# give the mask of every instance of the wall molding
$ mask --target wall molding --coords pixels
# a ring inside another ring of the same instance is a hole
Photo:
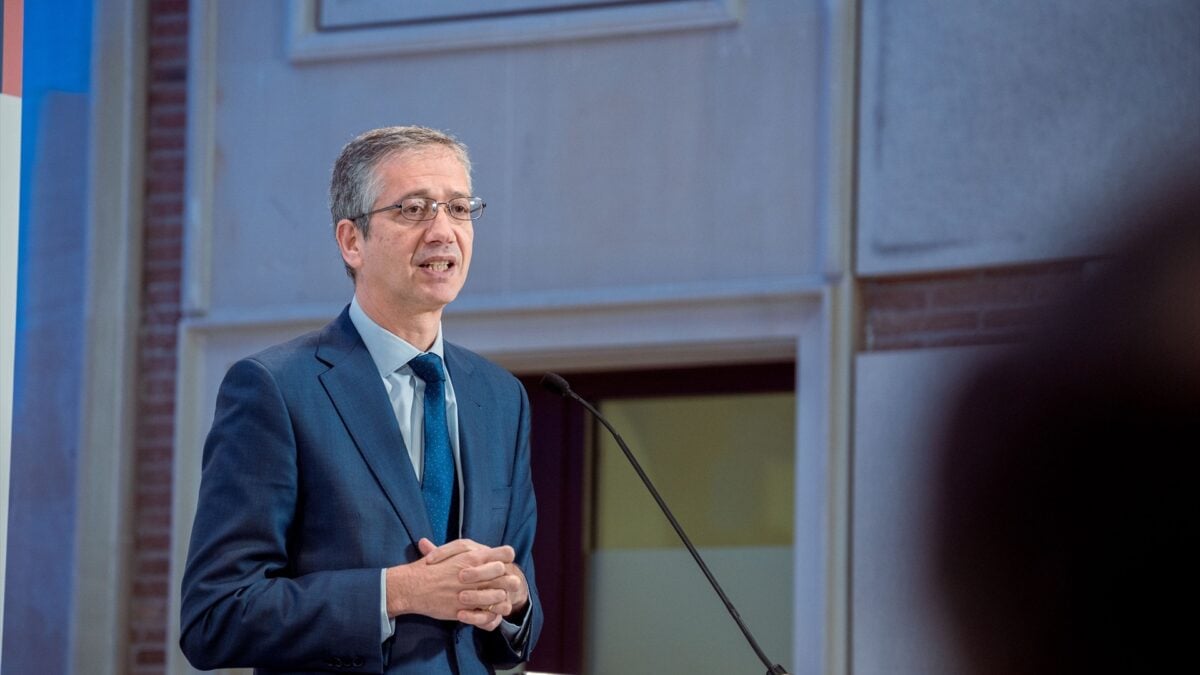
[[[443,319],[449,340],[463,343],[516,372],[552,367],[569,370],[588,370],[646,366],[700,365],[704,363],[758,361],[793,357],[793,342],[806,307],[820,300],[823,282],[818,278],[797,277],[769,281],[717,282],[475,296],[466,297],[448,306]],[[344,303],[218,309],[185,319],[180,331],[204,335],[235,333],[269,333],[283,336],[318,329],[338,314]]]
[[[797,616],[792,672],[828,675],[846,675],[851,672],[851,524],[855,374],[854,367],[854,338],[861,313],[856,262],[859,86],[859,68],[861,3],[842,0],[822,0],[820,7],[823,31],[821,82],[819,178],[817,217],[822,240],[823,274],[830,282],[822,325],[826,360],[798,373],[798,378],[815,376],[812,371],[820,369],[825,416],[809,420],[809,425],[826,424],[822,459],[808,461],[811,473],[805,474],[798,468],[796,518],[813,517],[809,512],[817,508],[824,519],[822,558],[807,560],[809,567],[797,566],[794,604],[798,612],[810,605],[819,605],[823,611]],[[808,493],[819,495],[806,506],[801,503],[801,481],[809,481]],[[800,412],[812,409],[801,405]]]
[[[668,2],[606,6],[551,12],[390,25],[381,24],[334,30],[322,29],[319,23],[319,0],[290,0],[288,7],[289,33],[286,47],[289,58],[295,63],[309,63],[351,58],[364,58],[468,49],[473,49],[673,31],[720,28],[735,25],[741,20],[743,0],[680,0]]]
[[[84,354],[85,371],[81,374],[82,412],[78,461],[76,555],[73,595],[71,662],[75,672],[110,674],[129,672],[127,656],[132,513],[134,427],[138,321],[140,312],[142,190],[145,141],[146,35],[146,8],[135,0],[101,0],[95,7],[93,30],[92,104],[89,123],[88,220],[89,239]]]
[[[213,205],[216,139],[215,134],[217,2],[190,2],[189,8],[187,111],[183,267],[181,278],[181,310],[184,315],[205,312],[210,302],[212,248],[211,231]]]

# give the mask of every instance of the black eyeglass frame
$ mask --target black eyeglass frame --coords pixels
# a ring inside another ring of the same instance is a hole
[[[398,209],[402,218],[411,222],[422,222],[435,219],[442,205],[450,207],[452,202],[466,200],[468,204],[468,217],[464,218],[455,215],[450,208],[446,212],[451,218],[461,221],[471,221],[478,220],[482,215],[486,207],[486,203],[481,197],[459,197],[443,202],[423,197],[411,197],[403,199],[399,202],[348,218],[354,221],[385,211]],[[403,203],[415,199],[422,200],[432,207],[427,217],[416,219],[405,215]]]

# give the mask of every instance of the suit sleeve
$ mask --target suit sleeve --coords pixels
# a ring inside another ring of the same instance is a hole
[[[213,426],[204,447],[200,491],[182,586],[181,647],[190,662],[197,668],[242,667],[299,670],[339,669],[343,672],[383,672],[383,647],[379,640],[379,568],[320,571],[297,576],[290,570],[288,534],[294,522],[299,491],[296,441],[288,408],[277,381],[260,362],[249,359],[236,363],[226,375],[219,392]]]
[[[535,581],[535,573],[532,553],[536,524],[536,504],[531,474],[530,421],[530,405],[524,388],[515,378],[510,380],[517,389],[520,403],[518,429],[511,476],[513,495],[507,517],[503,541],[514,548],[516,555],[515,562],[525,574],[529,588],[528,628],[523,647],[516,651],[500,631],[487,632],[476,630],[477,638],[481,639],[484,653],[488,661],[500,668],[511,668],[527,660],[538,639],[543,621],[543,616]]]

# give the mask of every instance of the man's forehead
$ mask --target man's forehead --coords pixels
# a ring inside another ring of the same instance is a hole
[[[472,181],[466,164],[459,155],[451,148],[438,145],[430,145],[416,148],[398,150],[382,158],[375,167],[377,176],[382,179],[387,172],[400,177],[429,168],[413,166],[419,162],[432,161],[450,160],[460,169],[468,184]]]
[[[427,144],[414,147],[397,149],[382,157],[378,162],[378,166],[391,163],[418,160],[436,159],[444,156],[454,160],[466,171],[467,166],[460,154],[454,148],[439,144]]]

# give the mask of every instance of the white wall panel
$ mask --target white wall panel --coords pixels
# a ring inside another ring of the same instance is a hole
[[[206,219],[188,224],[212,245],[210,261],[191,260],[189,284],[203,283],[205,267],[211,275],[208,310],[320,303],[339,306],[350,294],[329,230],[326,197],[329,168],[341,145],[359,131],[386,124],[419,123],[451,130],[472,147],[478,191],[490,204],[477,228],[476,255],[464,299],[563,289],[629,288],[655,284],[793,279],[819,270],[814,212],[818,44],[815,9],[799,3],[749,4],[742,21],[732,27],[550,44],[296,65],[285,58],[285,7],[278,3],[219,3],[212,32],[214,101],[196,101],[199,115],[211,115],[212,166],[213,196]],[[449,96],[450,84],[470,83],[468,97]]]
[[[864,353],[856,357],[855,444],[853,475],[851,598],[852,631],[851,658],[855,675],[956,675],[967,672],[940,609],[938,590],[932,571],[930,498],[937,466],[937,443],[960,377],[989,350],[974,348]]]
[[[1092,0],[1085,2],[1031,0],[954,2],[868,0],[863,3],[861,81],[858,267],[862,274],[887,274],[1011,263],[1097,253],[1111,223],[1104,217],[1112,204],[1123,204],[1174,162],[1200,151],[1200,4],[1190,0]]]

